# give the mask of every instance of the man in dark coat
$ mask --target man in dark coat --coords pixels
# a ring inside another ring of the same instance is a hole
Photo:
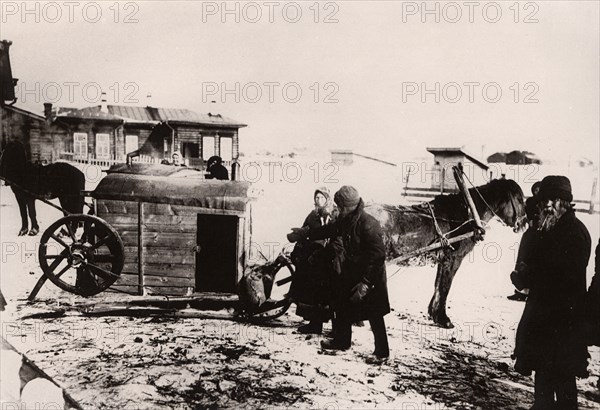
[[[529,287],[530,293],[517,332],[514,356],[516,360],[515,369],[526,376],[535,371],[534,409],[577,409],[576,377],[587,377],[587,348],[578,328],[584,309],[583,303],[586,291],[586,269],[591,250],[591,240],[587,229],[576,217],[571,203],[572,197],[570,181],[565,176],[548,176],[542,180],[538,194],[540,213],[540,226],[527,257],[523,262],[525,266],[511,275],[516,288]]]
[[[333,196],[339,210],[339,217],[335,223],[313,229],[294,229],[292,234],[288,235],[288,240],[294,242],[303,238],[314,239],[335,238],[332,242],[336,244],[335,267],[332,303],[334,312],[334,339],[320,342],[323,349],[344,350],[351,348],[352,323],[362,320],[369,320],[374,336],[375,347],[374,355],[380,359],[390,356],[384,317],[390,310],[387,287],[385,264],[385,250],[382,231],[378,221],[364,211],[364,204],[356,189],[350,186],[344,186]]]
[[[213,156],[207,160],[207,169],[209,173],[206,176],[207,179],[229,180],[229,176],[227,168],[222,165],[222,161],[221,157],[217,156]]]

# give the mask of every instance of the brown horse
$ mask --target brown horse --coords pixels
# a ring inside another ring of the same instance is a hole
[[[388,259],[393,259],[438,241],[440,236],[436,227],[436,222],[440,232],[452,237],[471,231],[474,227],[469,217],[469,211],[462,194],[438,195],[428,203],[411,207],[407,207],[371,204],[364,209],[376,218],[382,226]],[[497,216],[506,224],[518,230],[525,216],[524,198],[522,190],[514,180],[499,179],[469,190],[482,221],[487,223],[493,216]],[[474,239],[466,239],[452,244],[453,250],[448,248],[437,252],[437,272],[434,294],[429,304],[428,313],[435,323],[443,327],[449,328],[454,327],[446,313],[446,301],[454,277],[464,258],[474,247],[475,243]]]
[[[70,213],[83,213],[84,199],[81,191],[85,190],[85,177],[83,173],[72,165],[64,163],[56,163],[44,166],[28,162],[24,146],[20,142],[12,141],[7,144],[0,158],[0,176],[6,179],[17,199],[21,215],[22,225],[18,235],[38,235],[39,227],[36,215],[35,204],[36,197],[47,199],[58,198],[63,209]],[[28,213],[31,220],[31,229],[28,228]],[[19,188],[25,188],[26,192]]]

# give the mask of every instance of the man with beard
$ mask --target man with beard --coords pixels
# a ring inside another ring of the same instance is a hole
[[[573,198],[569,179],[563,176],[547,176],[541,182],[538,197],[540,216],[539,228],[531,244],[532,248],[523,262],[525,266],[510,276],[517,288],[529,287],[530,293],[517,332],[514,356],[516,360],[515,369],[522,374],[529,375],[535,370],[534,409],[577,409],[576,377],[587,377],[587,347],[578,330],[584,310],[584,299],[586,292],[586,269],[591,251],[591,240],[587,229],[576,217],[571,202]]]
[[[352,323],[363,320],[369,320],[374,336],[375,347],[374,354],[379,360],[389,357],[389,349],[384,319],[384,315],[390,312],[385,269],[385,250],[382,231],[378,221],[364,211],[364,203],[356,189],[350,186],[342,186],[333,197],[339,209],[339,217],[335,223],[312,229],[302,228],[294,228],[292,233],[288,235],[288,241],[293,242],[303,239],[312,240],[330,238],[334,238],[335,248],[332,306],[334,311],[333,339],[322,341],[321,345],[324,349],[337,350],[346,350],[350,348],[352,336]]]

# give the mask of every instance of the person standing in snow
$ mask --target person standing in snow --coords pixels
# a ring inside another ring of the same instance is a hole
[[[591,240],[587,228],[577,219],[571,202],[573,198],[569,179],[563,176],[547,176],[541,182],[538,197],[538,206],[540,210],[540,225],[532,244],[532,248],[524,262],[524,267],[510,276],[517,288],[528,287],[530,291],[524,311],[517,330],[514,355],[516,370],[525,376],[535,372],[534,409],[558,408],[567,410],[577,408],[577,396],[576,377],[587,377],[587,347],[578,328],[583,317],[586,289],[586,269],[591,251]]]
[[[364,211],[364,203],[356,189],[351,186],[344,186],[335,193],[334,200],[339,210],[339,217],[335,223],[312,229],[306,228],[293,228],[287,239],[292,243],[302,239],[314,240],[334,237],[338,244],[334,264],[338,268],[334,274],[332,303],[334,312],[334,338],[320,342],[323,349],[346,350],[351,347],[352,331],[352,323],[361,320],[369,320],[374,337],[375,349],[373,353],[378,358],[383,359],[389,357],[389,348],[384,317],[390,310],[386,278],[385,253],[382,230],[378,221]]]
[[[291,255],[291,259],[296,269],[290,291],[290,297],[297,306],[296,313],[310,322],[299,327],[297,332],[305,334],[322,334],[323,323],[329,320],[329,313],[327,307],[330,302],[330,285],[331,276],[330,271],[328,239],[310,241],[304,239],[297,242]],[[305,219],[302,227],[312,229],[326,225],[335,221],[338,212],[330,197],[330,191],[326,186],[316,189],[313,196],[314,208]]]

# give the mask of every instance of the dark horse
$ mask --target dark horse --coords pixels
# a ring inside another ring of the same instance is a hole
[[[470,231],[474,227],[469,221],[468,208],[462,194],[437,195],[433,201],[417,206],[407,207],[371,204],[364,209],[379,220],[384,232],[384,239],[388,259],[392,259],[428,245],[439,239],[439,235],[435,225],[436,220],[442,234],[453,231],[448,237],[456,236]],[[522,190],[514,180],[499,179],[469,190],[482,221],[487,222],[496,215],[506,224],[518,230],[524,218],[524,199]],[[452,244],[453,250],[447,248],[437,253],[437,272],[434,294],[429,304],[428,313],[435,323],[443,327],[449,328],[453,326],[446,313],[446,301],[454,277],[464,258],[474,247],[475,240],[466,239]]]
[[[22,227],[18,234],[20,236],[28,234],[34,237],[39,231],[39,226],[36,218],[35,201],[36,197],[47,199],[59,198],[60,206],[69,213],[83,213],[84,200],[81,191],[85,189],[85,178],[83,173],[73,166],[66,163],[56,163],[44,166],[27,162],[25,147],[19,142],[14,141],[7,144],[0,158],[0,176],[6,179],[16,197],[19,206],[22,222]],[[31,231],[28,227],[28,213],[31,220]],[[29,192],[22,191],[19,187],[23,188]]]

